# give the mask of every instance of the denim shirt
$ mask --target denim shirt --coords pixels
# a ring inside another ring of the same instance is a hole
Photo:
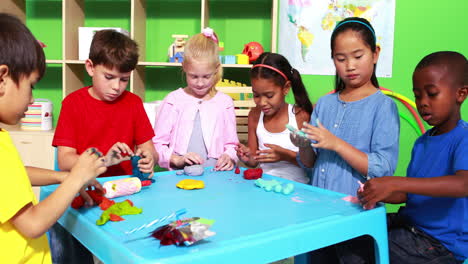
[[[359,186],[358,181],[364,182],[369,178],[393,175],[398,161],[399,141],[399,117],[397,107],[393,100],[385,95],[379,90],[373,94],[358,101],[349,102],[341,101],[337,93],[327,95],[319,99],[313,111],[310,123],[317,127],[317,117],[323,126],[336,136],[368,155],[368,170],[367,175],[363,175],[354,169],[340,156],[336,152],[324,149],[314,148],[317,156],[313,169],[311,185],[349,195],[355,195]],[[298,157],[299,165],[304,166]]]

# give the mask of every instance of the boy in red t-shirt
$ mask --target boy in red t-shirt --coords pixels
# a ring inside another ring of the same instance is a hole
[[[132,175],[132,168],[129,158],[135,155],[143,157],[137,163],[142,173],[153,173],[154,165],[158,160],[158,155],[152,142],[154,131],[144,109],[142,101],[138,96],[126,90],[132,72],[135,68],[138,61],[138,47],[135,41],[124,35],[113,30],[102,30],[95,33],[91,44],[89,58],[85,63],[86,69],[92,80],[92,85],[80,89],[70,94],[63,101],[60,115],[52,144],[58,148],[58,165],[61,170],[69,170],[76,162],[80,154],[90,146],[95,147],[105,153],[107,172],[101,176]],[[92,205],[92,200],[83,190],[81,193],[87,205]],[[54,262],[68,262],[69,260],[58,261],[54,255],[54,248],[52,248]]]

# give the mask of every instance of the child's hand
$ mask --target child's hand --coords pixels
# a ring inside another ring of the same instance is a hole
[[[84,206],[86,207],[90,207],[94,205],[96,204],[86,191],[86,189],[93,189],[90,187],[95,187],[93,188],[99,190],[103,193],[105,193],[105,189],[103,187],[97,180],[94,179],[90,181],[87,187],[82,188],[79,193],[83,198],[84,200]]]
[[[304,122],[303,126],[301,130],[305,133],[306,133],[308,138],[315,141],[317,142],[312,144],[313,147],[318,148],[327,149],[335,151],[339,146],[340,139],[338,138],[324,127],[323,127],[321,123],[317,120],[318,122],[318,127],[316,127],[310,124]]]
[[[154,169],[154,161],[153,156],[149,151],[145,150],[137,149],[137,151],[135,153],[136,157],[137,156],[143,157],[138,161],[138,166],[141,172],[146,173],[151,173],[151,175],[147,178],[152,178]]]
[[[224,153],[219,157],[215,166],[215,170],[220,171],[232,170],[234,168],[234,164],[232,160],[228,155]]]
[[[107,167],[118,164],[123,161],[128,160],[134,155],[133,151],[130,148],[126,143],[118,142],[117,142],[110,148],[106,155],[106,165]]]
[[[184,161],[184,164],[192,165],[203,164],[204,162],[204,161],[200,156],[199,154],[193,152],[189,152],[182,156]]]
[[[277,145],[273,144],[263,144],[270,149],[260,150],[256,151],[256,155],[254,158],[257,162],[266,163],[276,162],[281,160],[285,160],[284,155],[283,156],[285,149]]]
[[[301,148],[310,147],[311,143],[309,139],[304,138],[295,133],[290,133],[290,139],[294,146]]]
[[[251,159],[250,148],[249,148],[244,145],[240,143],[239,143],[237,147],[236,148],[236,153],[238,157],[241,161],[245,163],[249,161]]]
[[[106,169],[105,163],[105,159],[102,155],[97,149],[93,148],[89,148],[84,152],[80,155],[76,163],[72,168],[68,177],[67,178],[77,179],[80,178],[82,179],[83,183],[82,185],[87,185],[90,181],[95,179],[99,175],[105,172],[107,168]]]
[[[393,186],[393,180],[395,176],[385,176],[383,177],[375,178],[371,179],[364,183],[363,189],[362,191],[358,190],[357,194],[359,198],[364,209],[373,209],[378,202],[384,201],[388,198],[394,193]]]

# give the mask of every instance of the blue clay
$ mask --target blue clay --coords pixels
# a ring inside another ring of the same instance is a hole
[[[147,180],[151,180],[151,182],[154,182],[154,180],[148,178],[150,174],[150,173],[142,173],[138,167],[138,161],[142,158],[139,156],[133,156],[131,157],[132,171],[133,177],[137,177],[142,181]]]
[[[294,190],[294,185],[292,183],[288,183],[288,185],[287,183],[283,189],[283,194],[287,195],[291,194]]]
[[[261,178],[255,181],[255,185],[269,192],[269,191],[273,191],[277,193],[281,193],[286,195],[291,194],[294,190],[294,185],[291,183],[286,184],[285,186],[281,185],[281,183],[275,180],[265,180]]]

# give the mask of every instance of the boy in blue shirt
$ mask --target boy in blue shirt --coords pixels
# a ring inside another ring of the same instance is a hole
[[[419,114],[433,128],[417,139],[413,148],[411,161],[407,169],[407,177],[394,177],[390,176],[372,179],[364,184],[364,189],[358,193],[364,208],[372,208],[377,202],[396,203],[407,203],[397,213],[388,215],[390,263],[461,263],[468,258],[468,123],[461,119],[460,109],[468,93],[468,67],[467,60],[462,54],[447,51],[433,53],[423,58],[416,68],[413,75],[413,89]]]

